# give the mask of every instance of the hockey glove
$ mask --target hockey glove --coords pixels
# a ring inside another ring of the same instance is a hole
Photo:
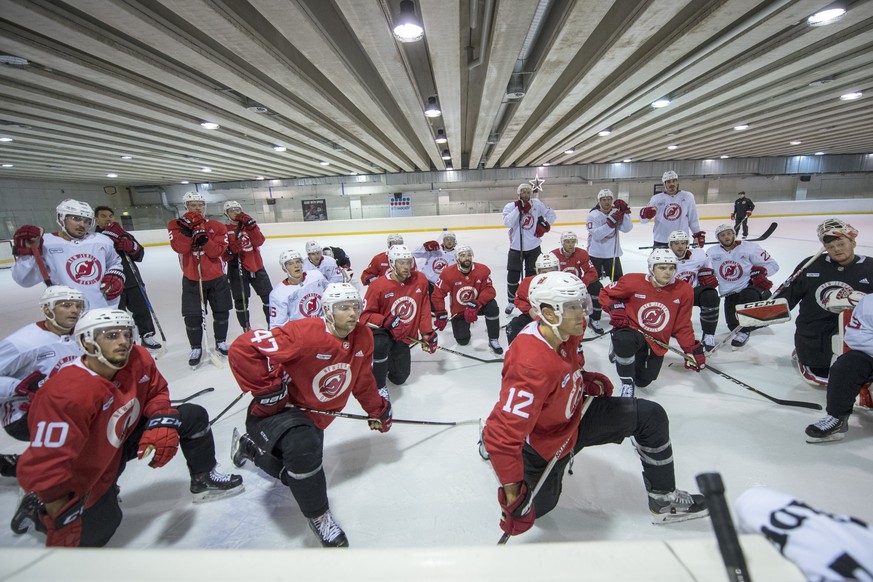
[[[822,306],[828,311],[832,313],[840,313],[845,310],[854,309],[860,301],[866,294],[862,292],[844,288],[836,288],[826,292],[822,298]]]
[[[767,291],[772,288],[773,284],[767,277],[768,272],[766,268],[762,266],[754,266],[750,272],[750,281],[752,286],[762,291]]]
[[[120,253],[124,253],[130,255],[136,255],[140,249],[140,245],[131,238],[124,237],[122,238],[118,238],[113,241],[115,250]]]
[[[608,377],[601,373],[595,372],[582,372],[583,387],[586,394],[593,396],[599,396],[612,397],[614,386]]]
[[[692,234],[692,237],[696,239],[699,248],[704,248],[706,235],[705,231],[701,231]]]
[[[432,240],[424,243],[423,247],[425,251],[431,252],[440,251],[440,244],[436,241]]]
[[[117,238],[118,237],[122,237],[127,235],[128,233],[122,228],[120,224],[116,222],[112,222],[103,229],[103,234]]]
[[[447,312],[443,311],[440,311],[435,313],[434,327],[439,331],[444,331],[446,328],[448,320]]]
[[[541,238],[545,234],[550,231],[551,226],[541,215],[538,219],[536,227],[534,234],[537,238]]]
[[[530,201],[515,200],[515,205],[519,212],[523,214],[530,212],[532,207]]]
[[[194,245],[200,246],[202,247],[208,243],[208,235],[205,229],[201,227],[199,227],[193,231],[191,237]]]
[[[641,209],[640,214],[640,218],[643,219],[649,220],[655,217],[657,210],[655,207],[648,206]]]
[[[153,449],[154,457],[148,464],[155,469],[163,466],[172,459],[178,449],[179,441],[178,431],[181,426],[181,422],[178,413],[175,409],[170,409],[169,413],[153,415],[148,421],[139,442],[136,458],[141,459],[149,454]]]
[[[233,239],[228,242],[228,251],[234,254],[239,254],[244,248],[244,241],[237,239]]]
[[[684,363],[685,368],[693,370],[699,373],[703,369],[705,368],[705,359],[704,346],[699,342],[697,342],[691,346],[691,351],[686,353],[686,358]],[[692,364],[689,358],[693,358],[694,363]]]
[[[628,327],[630,323],[625,307],[623,303],[617,303],[608,309],[610,317],[610,324],[614,329],[618,329]]]
[[[531,492],[526,483],[521,481],[519,493],[512,503],[507,503],[503,486],[498,488],[498,500],[501,510],[500,528],[507,534],[511,536],[521,534],[528,530],[533,526],[535,519],[535,508],[532,502],[528,512],[524,513],[525,508],[531,499]]]
[[[84,511],[84,498],[74,498],[67,502],[56,514],[51,516],[46,513],[43,507],[40,512],[40,520],[46,528],[46,547],[79,547],[82,530],[82,515]]]
[[[752,213],[752,211],[750,210],[748,211],[746,211],[746,218],[751,217]]]
[[[608,225],[613,228],[622,223],[625,214],[620,208],[616,208],[608,215],[606,220]]]
[[[245,225],[246,229],[250,229],[255,226],[256,222],[252,217],[242,212],[236,215],[236,221],[240,224]]]
[[[616,199],[613,204],[613,208],[620,210],[625,214],[630,214],[631,210],[626,201],[621,199]]]
[[[705,287],[714,288],[718,288],[718,280],[714,274],[714,270],[709,268],[701,268],[698,272],[698,281],[701,286]]]
[[[34,247],[42,249],[42,236],[43,230],[37,226],[29,225],[23,225],[16,230],[13,236],[13,254],[16,256],[32,256]],[[38,244],[33,245],[34,241]]]
[[[479,308],[476,304],[471,302],[466,305],[464,311],[464,318],[466,322],[472,324],[478,320],[478,314]]]
[[[368,422],[370,430],[376,430],[382,433],[388,432],[392,425],[392,408],[389,401],[383,399],[383,407],[377,418],[369,418]]]
[[[736,213],[732,213],[730,216],[731,221],[732,220],[735,220],[736,215],[734,214]]]
[[[434,331],[429,333],[422,336],[422,350],[430,354],[434,354],[438,347],[438,337],[436,332]]]
[[[198,212],[193,211],[189,211],[182,216],[179,220],[180,225],[186,226],[189,230],[194,231],[205,223],[203,215]]]
[[[19,382],[19,383],[14,389],[14,396],[19,397],[26,398],[27,402],[21,405],[21,410],[26,412],[29,408],[34,395],[44,382],[46,378],[45,374],[38,370],[33,372]]]
[[[124,278],[114,273],[108,273],[101,279],[100,290],[108,301],[112,301],[119,297],[124,289]]]
[[[387,330],[395,341],[405,341],[408,337],[412,327],[410,323],[404,323],[400,318],[395,315],[390,315],[384,319],[382,327]]]

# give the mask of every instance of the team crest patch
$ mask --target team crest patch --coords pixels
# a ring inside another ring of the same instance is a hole
[[[103,274],[102,264],[93,255],[86,253],[80,253],[72,256],[67,260],[66,269],[68,275],[77,285],[89,286],[97,284],[102,280]]]
[[[313,393],[320,402],[327,402],[335,399],[342,395],[349,387],[351,383],[352,376],[349,364],[343,363],[337,363],[324,368],[313,378],[311,386]]]
[[[666,306],[657,302],[650,302],[641,306],[637,313],[640,326],[646,331],[650,333],[656,333],[662,331],[667,325],[670,320],[670,313]]]

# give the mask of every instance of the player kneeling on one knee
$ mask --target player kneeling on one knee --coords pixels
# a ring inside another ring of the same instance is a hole
[[[588,296],[583,281],[570,273],[554,272],[535,276],[530,287],[530,300],[539,317],[518,334],[504,362],[500,398],[493,408],[484,430],[484,444],[499,480],[498,499],[502,514],[500,525],[506,534],[515,535],[524,532],[558,503],[564,470],[574,454],[586,446],[620,442],[631,436],[642,460],[644,480],[654,521],[660,523],[701,517],[708,514],[702,497],[676,489],[666,413],[657,403],[629,398],[611,398],[612,384],[604,374],[583,371],[584,359],[577,349],[586,326]],[[547,465],[553,457],[559,460],[547,474]],[[590,405],[584,399],[593,398]]]
[[[341,412],[352,394],[369,416],[370,429],[386,432],[390,429],[392,420],[391,404],[378,393],[372,370],[374,342],[372,333],[360,323],[362,301],[355,287],[348,283],[331,283],[321,296],[323,318],[306,318],[292,321],[268,331],[256,330],[243,334],[232,343],[229,356],[230,367],[241,389],[253,395],[246,421],[246,436],[235,433],[232,456],[236,466],[242,466],[247,459],[289,487],[303,514],[322,545],[326,547],[344,547],[349,545],[347,537],[330,512],[323,462],[324,431],[334,419],[318,412]]]

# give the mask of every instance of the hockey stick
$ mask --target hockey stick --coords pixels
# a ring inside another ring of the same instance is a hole
[[[161,336],[162,340],[166,343],[167,339],[163,331],[146,291],[144,283],[130,256],[125,253],[124,256],[132,273],[133,273],[140,290],[145,300],[152,318]]]
[[[742,220],[741,220],[739,224],[737,224],[734,228],[735,235],[738,235],[744,223],[746,223],[746,222],[749,217],[748,213]]]
[[[177,400],[171,400],[171,404],[174,405],[182,404],[190,401],[206,393],[214,391],[214,387],[208,387],[197,392],[185,398]]]
[[[223,368],[223,363],[218,356],[214,353],[210,347],[210,339],[206,322],[206,318],[208,314],[208,310],[203,288],[202,270],[201,263],[201,255],[197,254],[198,285],[200,298],[201,312],[201,325],[204,336],[206,340],[205,351],[212,364],[218,368]]]
[[[540,477],[527,503],[522,510],[521,515],[526,515],[531,509],[536,496],[543,486],[549,475],[562,455],[565,449],[572,439],[573,433],[571,432],[567,439],[561,446],[549,462]],[[594,399],[594,397],[587,397],[584,402],[580,417],[580,423]],[[498,542],[498,545],[505,545],[510,538],[510,534],[504,533]]]
[[[237,254],[238,274],[240,282],[240,286],[245,325],[244,326],[244,332],[250,331],[249,312],[245,293],[247,285],[243,278],[244,270],[242,264],[242,258],[241,253]],[[240,239],[240,234],[242,227],[242,223],[238,223],[235,234],[235,238],[238,242]]]
[[[404,424],[442,426],[458,426],[478,423],[480,419],[472,419],[461,421],[433,421],[417,420],[399,419],[393,418],[391,423]],[[306,412],[335,417],[359,420],[379,420],[374,418],[363,415],[353,414],[341,412],[324,411],[312,409],[297,405],[293,405],[293,407]]]
[[[721,475],[717,473],[704,473],[696,475],[696,479],[699,488],[705,499],[722,558],[726,568],[728,578],[730,582],[751,582],[744,556],[724,495],[725,490]]]
[[[436,348],[453,354],[462,356],[483,363],[490,363],[503,362],[503,358],[487,359],[481,358],[437,345]],[[408,336],[406,339],[422,346],[430,347],[427,342]],[[374,330],[383,329],[379,326],[369,322],[364,325]]]
[[[41,250],[39,246],[34,246],[36,247],[32,247],[32,253],[34,257],[36,263],[41,276],[46,287],[51,287],[53,284],[47,270],[42,254]]]
[[[235,405],[240,401],[245,394],[245,392],[241,392],[231,403],[216,416],[211,420],[209,422],[210,427],[214,424],[231,409]]]
[[[818,410],[822,409],[820,404],[801,401],[788,400],[776,398],[749,385],[713,367],[709,363],[705,363],[702,369],[710,371],[728,380],[773,402],[781,405],[799,407]],[[634,328],[654,343],[681,356],[697,369],[697,364],[692,356],[670,345],[663,342],[641,330]]]
[[[750,242],[756,242],[765,240],[771,236],[778,226],[778,223],[772,222],[763,234],[756,238],[745,239],[745,241]],[[706,245],[720,244],[720,241],[716,240],[703,243]],[[637,247],[641,250],[646,249],[653,249],[655,246],[645,246],[641,247]]]

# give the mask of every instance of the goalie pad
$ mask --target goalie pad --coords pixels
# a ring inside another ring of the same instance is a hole
[[[853,309],[866,294],[862,292],[844,288],[838,288],[827,291],[822,298],[822,306],[831,313],[840,313],[844,311]]]
[[[741,304],[736,306],[736,313],[740,327],[760,327],[778,323],[782,323],[791,321],[791,317],[787,299],[781,298]]]

